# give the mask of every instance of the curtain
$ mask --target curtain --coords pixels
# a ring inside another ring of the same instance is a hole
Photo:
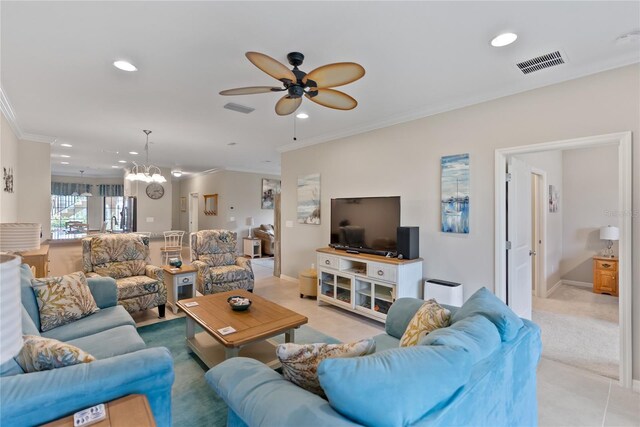
[[[115,197],[117,196],[122,197],[124,194],[124,188],[123,184],[98,184],[98,195],[102,197]]]
[[[55,182],[51,182],[51,195],[66,196],[71,196],[74,192],[78,194],[87,193],[92,193],[92,185],[90,184],[77,183]]]

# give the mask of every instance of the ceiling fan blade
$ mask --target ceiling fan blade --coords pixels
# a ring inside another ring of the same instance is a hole
[[[281,81],[297,82],[297,79],[294,73],[283,64],[267,55],[256,52],[246,52],[246,57],[257,67],[264,72]]]
[[[356,100],[350,96],[342,92],[331,89],[317,89],[317,95],[312,97],[309,93],[304,95],[312,101],[326,107],[342,110],[350,110],[355,108],[358,104]]]
[[[325,65],[315,69],[309,73],[303,78],[302,82],[306,83],[308,79],[316,82],[318,88],[327,88],[340,86],[348,84],[357,80],[365,75],[365,69],[359,64],[351,62],[344,62]]]
[[[286,95],[280,99],[277,103],[275,107],[276,113],[281,116],[288,115],[296,111],[302,102],[302,98],[292,98],[288,96],[290,95]]]
[[[243,95],[263,93],[282,91],[286,89],[283,88],[266,86],[256,86],[254,87],[247,87],[230,89],[219,92],[220,95]]]

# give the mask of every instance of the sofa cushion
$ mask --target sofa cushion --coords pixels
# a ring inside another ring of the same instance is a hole
[[[133,276],[131,277],[122,278],[116,280],[118,300],[128,299],[158,292],[159,285],[158,280],[145,276]]]
[[[369,356],[347,359],[326,359],[320,363],[318,370],[320,383],[326,394],[332,407],[348,418],[363,425],[390,426],[401,426],[412,425],[430,410],[445,404],[456,391],[468,381],[471,371],[471,359],[467,351],[460,347],[440,346],[414,346],[383,351]]]
[[[375,341],[372,339],[365,339],[354,343],[344,344],[328,344],[324,343],[310,344],[299,344],[289,343],[277,345],[276,354],[282,365],[283,376],[288,380],[301,387],[313,393],[324,397],[324,393],[319,384],[317,370],[319,363],[326,358],[343,358],[363,356],[370,354],[375,351]]]
[[[94,313],[99,310],[87,284],[86,278],[83,272],[77,272],[63,276],[38,279],[32,279],[32,285],[38,304],[40,319],[40,328],[43,332],[75,321]]]
[[[103,309],[98,312],[77,321],[51,330],[43,333],[42,336],[57,339],[61,341],[67,341],[81,337],[87,336],[119,326],[126,325],[130,325],[135,327],[135,323],[124,307],[119,305]]]
[[[483,287],[474,293],[452,317],[450,322],[455,323],[465,318],[478,314],[484,316],[494,324],[500,333],[502,341],[509,341],[515,338],[518,332],[523,327],[523,322],[513,311],[491,292],[487,288]]]
[[[404,347],[417,345],[420,340],[432,331],[449,326],[450,322],[450,312],[438,304],[435,299],[430,299],[421,306],[412,318],[400,340],[400,346]]]
[[[136,328],[130,325],[126,325],[110,329],[87,336],[67,341],[68,343],[78,347],[89,353],[97,359],[105,359],[123,354],[131,353],[146,348],[145,343],[137,332]]]
[[[131,260],[111,262],[93,266],[93,271],[102,276],[110,277],[117,279],[133,276],[144,275],[147,263],[146,260],[140,259],[135,260]]]
[[[400,339],[406,330],[409,323],[417,311],[424,303],[424,301],[416,298],[398,298],[391,306],[387,314],[385,325],[386,333],[395,338]]]
[[[24,307],[22,305],[22,335],[40,335],[40,333],[32,319]]]
[[[501,337],[495,325],[489,320],[483,316],[478,315],[474,315],[459,321],[446,328],[439,329],[432,332],[426,336],[420,341],[420,345],[436,345],[459,346],[465,348],[471,356],[473,365],[492,354],[495,350],[501,346]]]
[[[135,260],[146,260],[149,255],[148,247],[145,245],[141,236],[134,234],[102,234],[92,238],[90,246],[91,252],[91,264],[94,266],[113,262]]]
[[[21,301],[23,306],[35,324],[38,330],[40,330],[40,322],[38,304],[30,282],[33,278],[33,275],[28,264],[22,264],[20,268]]]
[[[399,347],[400,340],[385,333],[383,333],[373,337],[376,343],[376,352],[378,352],[389,349],[394,349]]]
[[[213,283],[218,283],[244,280],[253,278],[251,271],[236,265],[227,265],[229,266],[211,267],[207,270],[206,274],[210,279],[206,282]]]
[[[235,253],[221,253],[219,254],[208,254],[200,255],[199,260],[204,262],[211,266],[235,265],[237,257]]]
[[[30,336],[24,336],[24,343],[22,348],[16,357],[16,361],[25,372],[35,372],[48,370],[75,365],[81,363],[89,363],[96,360],[93,356],[81,349],[73,345],[56,340],[39,336]]]
[[[5,377],[17,375],[25,373],[24,371],[17,362],[14,357],[10,359],[4,363],[0,365],[0,377]]]

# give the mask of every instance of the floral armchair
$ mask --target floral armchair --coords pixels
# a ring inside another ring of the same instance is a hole
[[[205,295],[215,293],[239,289],[252,291],[254,286],[254,276],[250,260],[236,254],[237,238],[237,233],[226,230],[203,230],[190,234],[191,263],[197,270],[196,286],[199,292]]]
[[[167,292],[163,279],[163,270],[159,267],[150,264],[149,251],[149,237],[132,234],[102,234],[82,239],[83,263],[83,270],[87,277],[106,276],[115,278],[117,287],[118,303],[131,313],[157,307],[160,318],[165,316],[165,306],[167,299]]]

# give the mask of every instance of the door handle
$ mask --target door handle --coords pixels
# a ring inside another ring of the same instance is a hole
[[[532,250],[529,251],[529,256],[533,256],[536,255],[536,251]]]

